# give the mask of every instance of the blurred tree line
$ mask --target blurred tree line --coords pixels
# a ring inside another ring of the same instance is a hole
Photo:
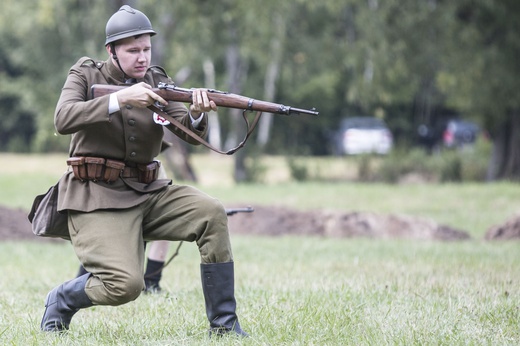
[[[320,116],[289,117],[264,115],[254,138],[246,149],[275,154],[325,155],[331,152],[330,135],[342,117],[356,114],[373,115],[386,119],[401,147],[413,146],[419,124],[431,124],[447,114],[460,114],[477,122],[490,133],[494,148],[489,170],[491,179],[520,179],[520,65],[518,61],[520,50],[520,2],[516,0],[328,0],[170,1],[136,0],[132,1],[104,0],[3,0],[0,16],[0,150],[23,152],[66,151],[69,139],[65,136],[56,136],[53,124],[54,107],[68,70],[82,55],[104,60],[108,57],[103,46],[106,20],[123,4],[128,4],[148,14],[158,35],[153,38],[154,63],[164,66],[176,82],[186,87],[206,86],[301,108],[318,108]],[[227,148],[239,141],[244,130],[240,122],[241,112],[220,108],[218,116],[212,114],[210,140],[215,144]],[[243,154],[237,154],[237,162],[243,160]]]

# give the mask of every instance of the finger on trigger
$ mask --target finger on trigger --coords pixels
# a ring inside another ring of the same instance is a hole
[[[146,92],[149,97],[151,98],[153,103],[157,102],[161,103],[161,104],[166,106],[168,104],[161,96],[150,90]]]
[[[165,100],[160,96],[156,94],[157,95],[155,99],[157,101],[163,105],[165,106],[168,105],[168,102]]]

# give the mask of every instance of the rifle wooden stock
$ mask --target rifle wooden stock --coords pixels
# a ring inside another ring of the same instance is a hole
[[[296,108],[279,104],[258,100],[235,94],[212,89],[207,89],[207,93],[210,100],[214,101],[217,106],[222,107],[253,111],[287,115],[294,114],[303,114],[318,115],[319,113],[314,108],[310,110]],[[154,88],[151,90],[167,101],[173,101],[187,103],[192,103],[192,90],[178,87],[174,85],[161,83],[158,88]],[[92,86],[92,97],[95,98],[116,92],[128,86],[121,86],[96,84]]]

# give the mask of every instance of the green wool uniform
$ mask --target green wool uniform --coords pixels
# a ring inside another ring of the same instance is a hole
[[[170,180],[160,179],[148,184],[140,183],[137,178],[120,178],[110,183],[99,181],[82,181],[75,178],[70,168],[59,181],[58,211],[68,211],[68,224],[72,245],[82,265],[91,275],[85,286],[85,292],[94,305],[119,305],[137,298],[144,288],[143,269],[145,259],[143,241],[148,240],[195,241],[200,251],[201,263],[218,263],[233,261],[225,210],[220,202],[196,189],[188,186],[173,185]],[[55,114],[55,126],[59,134],[71,134],[70,157],[98,157],[121,161],[130,167],[151,162],[160,153],[164,129],[172,131],[188,142],[196,143],[172,126],[157,120],[148,108],[123,107],[120,111],[109,114],[109,95],[91,99],[91,88],[93,84],[121,84],[125,81],[122,71],[110,61],[95,61],[86,57],[81,59],[71,68],[59,99]],[[203,118],[197,129],[193,127],[186,105],[171,101],[164,110],[202,137],[207,133],[207,117]],[[151,67],[142,81],[154,87],[160,82],[173,83],[161,67]]]

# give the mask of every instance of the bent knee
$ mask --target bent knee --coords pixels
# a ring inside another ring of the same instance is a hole
[[[144,288],[144,281],[142,277],[136,277],[123,280],[111,284],[105,283],[105,287],[110,301],[110,305],[119,305],[127,303],[136,299],[140,295]]]
[[[212,198],[207,198],[202,201],[199,205],[199,209],[202,215],[211,219],[215,219],[217,221],[227,221],[226,211],[223,205],[219,200]]]

